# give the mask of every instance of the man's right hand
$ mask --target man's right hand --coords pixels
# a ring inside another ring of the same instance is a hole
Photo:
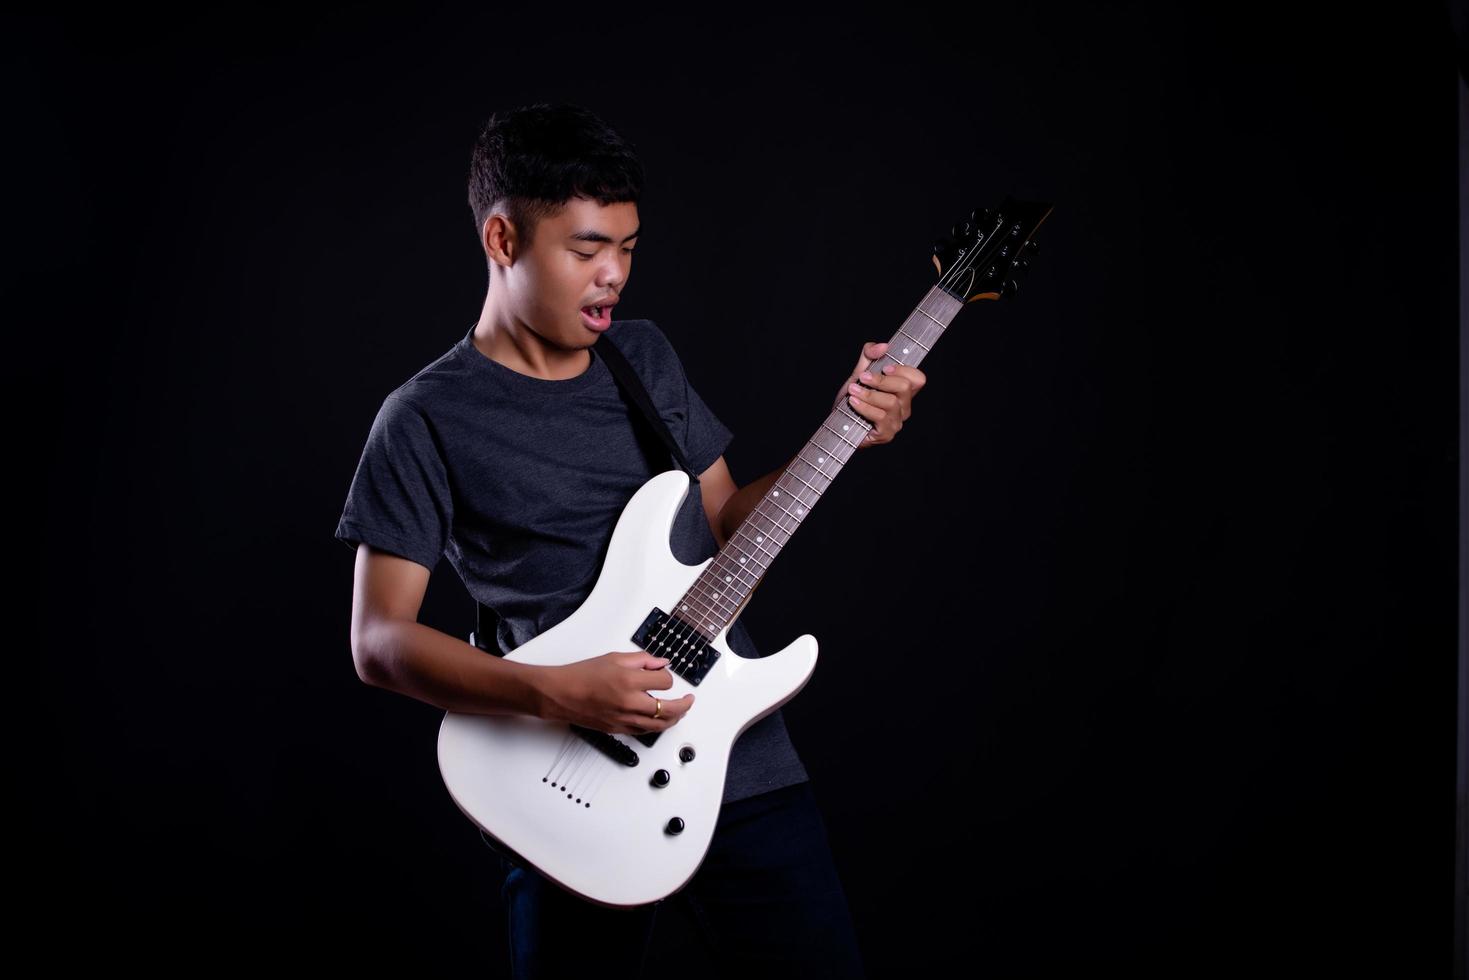
[[[624,652],[614,651],[574,663],[544,667],[538,685],[541,696],[540,718],[563,721],[610,734],[639,734],[662,731],[676,723],[692,706],[695,695],[691,692],[675,700],[663,700],[659,719],[652,718],[656,705],[650,690],[671,689],[674,679],[666,667],[667,660],[642,651]]]

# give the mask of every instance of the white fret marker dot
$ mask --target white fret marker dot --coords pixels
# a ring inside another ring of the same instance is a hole
[[[742,564],[746,562],[746,558],[741,556],[740,560],[740,564],[741,562]]]
[[[819,457],[818,459],[818,463],[820,463],[824,462],[824,457]]]
[[[680,607],[684,610],[687,610],[688,607],[687,604],[684,604]]]
[[[905,354],[909,353],[909,348],[904,348],[902,352]]]
[[[763,536],[759,535],[757,535],[757,539],[756,537],[757,542],[763,542]]]
[[[716,600],[720,597],[720,593],[714,593],[713,596]]]
[[[796,507],[796,513],[798,514],[802,514],[804,513],[804,509],[800,507]]]
[[[716,629],[716,628],[713,623],[709,623],[709,629],[712,631]]]
[[[842,427],[845,432],[848,428],[849,430],[849,425],[845,424]]]
[[[731,577],[727,575],[725,578],[727,582],[731,581]]]
[[[777,490],[772,492],[774,497],[778,497],[779,495],[779,491]]]

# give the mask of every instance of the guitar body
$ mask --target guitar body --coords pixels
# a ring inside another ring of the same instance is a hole
[[[795,696],[808,682],[817,661],[817,641],[807,633],[777,653],[758,659],[738,656],[727,644],[728,623],[709,644],[721,654],[696,686],[672,670],[673,686],[654,695],[668,701],[694,690],[696,701],[680,722],[653,736],[599,735],[616,743],[599,746],[569,725],[524,715],[490,715],[448,712],[437,739],[440,772],[452,799],[473,823],[530,867],[583,899],[608,907],[631,907],[658,901],[682,888],[694,875],[707,852],[721,807],[731,746],[745,730]],[[640,649],[632,638],[655,608],[668,612],[712,560],[688,566],[673,556],[669,543],[674,521],[693,483],[685,472],[674,468],[654,476],[638,490],[619,516],[597,584],[574,614],[511,651],[504,659],[538,665],[562,665],[616,651]]]

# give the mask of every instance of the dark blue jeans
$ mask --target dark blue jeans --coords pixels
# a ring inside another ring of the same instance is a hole
[[[865,974],[844,891],[832,860],[826,828],[808,780],[723,805],[707,856],[687,886],[660,902],[629,909],[604,907],[578,898],[532,870],[512,862],[486,839],[506,875],[501,890],[508,912],[511,973],[514,978],[588,977],[636,980],[642,976],[659,906],[669,902],[684,902],[726,977],[865,978]]]

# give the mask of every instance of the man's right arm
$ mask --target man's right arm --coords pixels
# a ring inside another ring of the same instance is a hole
[[[546,668],[509,660],[478,649],[466,642],[416,621],[431,573],[424,565],[360,542],[357,547],[351,619],[351,648],[358,675],[366,683],[401,693],[448,711],[463,713],[540,715],[543,705],[539,685]]]

